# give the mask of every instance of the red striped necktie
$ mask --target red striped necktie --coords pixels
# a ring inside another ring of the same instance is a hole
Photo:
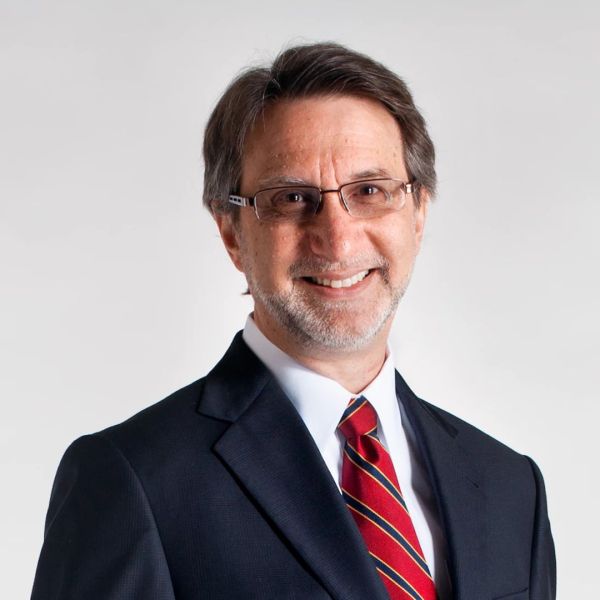
[[[365,541],[369,552],[392,600],[436,600],[435,587],[399,486],[390,456],[377,437],[377,414],[369,402],[362,396],[351,400],[338,426],[346,440],[344,450],[341,487],[344,499]]]

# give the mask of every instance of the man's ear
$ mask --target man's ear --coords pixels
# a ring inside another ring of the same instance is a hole
[[[430,201],[430,195],[428,191],[424,189],[418,190],[419,196],[419,205],[414,207],[414,227],[417,249],[419,249],[423,238],[425,225]]]
[[[235,223],[232,212],[213,211],[213,216],[215,220],[225,247],[233,263],[238,270],[243,272],[241,261],[241,253],[239,237],[240,236],[239,227],[239,223]]]

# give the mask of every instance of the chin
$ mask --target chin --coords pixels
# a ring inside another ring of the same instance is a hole
[[[294,310],[294,306],[289,303],[284,306],[280,305],[273,311],[272,315],[286,331],[287,335],[292,337],[303,346],[315,350],[357,351],[362,349],[374,342],[387,327],[395,311],[395,307],[390,306],[387,310],[377,313],[379,317],[365,321],[361,319],[367,311],[361,311],[361,315],[337,311],[327,311],[324,315],[321,310],[317,311],[304,308],[300,310]]]
[[[255,304],[255,312],[260,312],[263,320],[269,321],[280,330],[285,338],[291,338],[299,345],[314,351],[323,350],[352,352],[366,348],[377,340],[382,334],[386,335],[406,286],[396,289],[389,288],[367,302],[361,303],[342,301],[316,301],[312,296],[292,291],[291,293],[268,293],[254,282],[251,288]]]

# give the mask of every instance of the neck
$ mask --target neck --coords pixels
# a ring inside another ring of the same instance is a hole
[[[336,381],[346,389],[354,394],[359,394],[373,381],[380,371],[384,363],[386,355],[385,345],[375,351],[367,351],[363,350],[350,353],[342,356],[329,354],[326,358],[320,358],[313,353],[307,354],[293,353],[287,352],[298,362],[318,373]]]
[[[288,336],[279,336],[276,331],[269,328],[255,317],[254,322],[266,338],[280,349],[302,365],[324,376],[334,380],[352,393],[357,394],[363,390],[373,381],[380,371],[386,358],[387,338],[391,324],[387,324],[375,339],[365,346],[354,350],[344,350],[327,348],[299,343]]]

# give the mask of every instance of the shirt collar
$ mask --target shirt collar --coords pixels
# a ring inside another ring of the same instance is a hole
[[[335,434],[338,423],[350,399],[358,395],[350,392],[337,382],[313,371],[297,362],[267,339],[257,326],[249,315],[243,333],[243,340],[272,373],[300,415],[318,447],[322,449]],[[378,375],[359,395],[364,395],[376,410],[381,424],[385,430],[385,423],[391,423],[398,413],[398,406],[395,389],[395,375],[392,356],[388,347],[385,361]]]

